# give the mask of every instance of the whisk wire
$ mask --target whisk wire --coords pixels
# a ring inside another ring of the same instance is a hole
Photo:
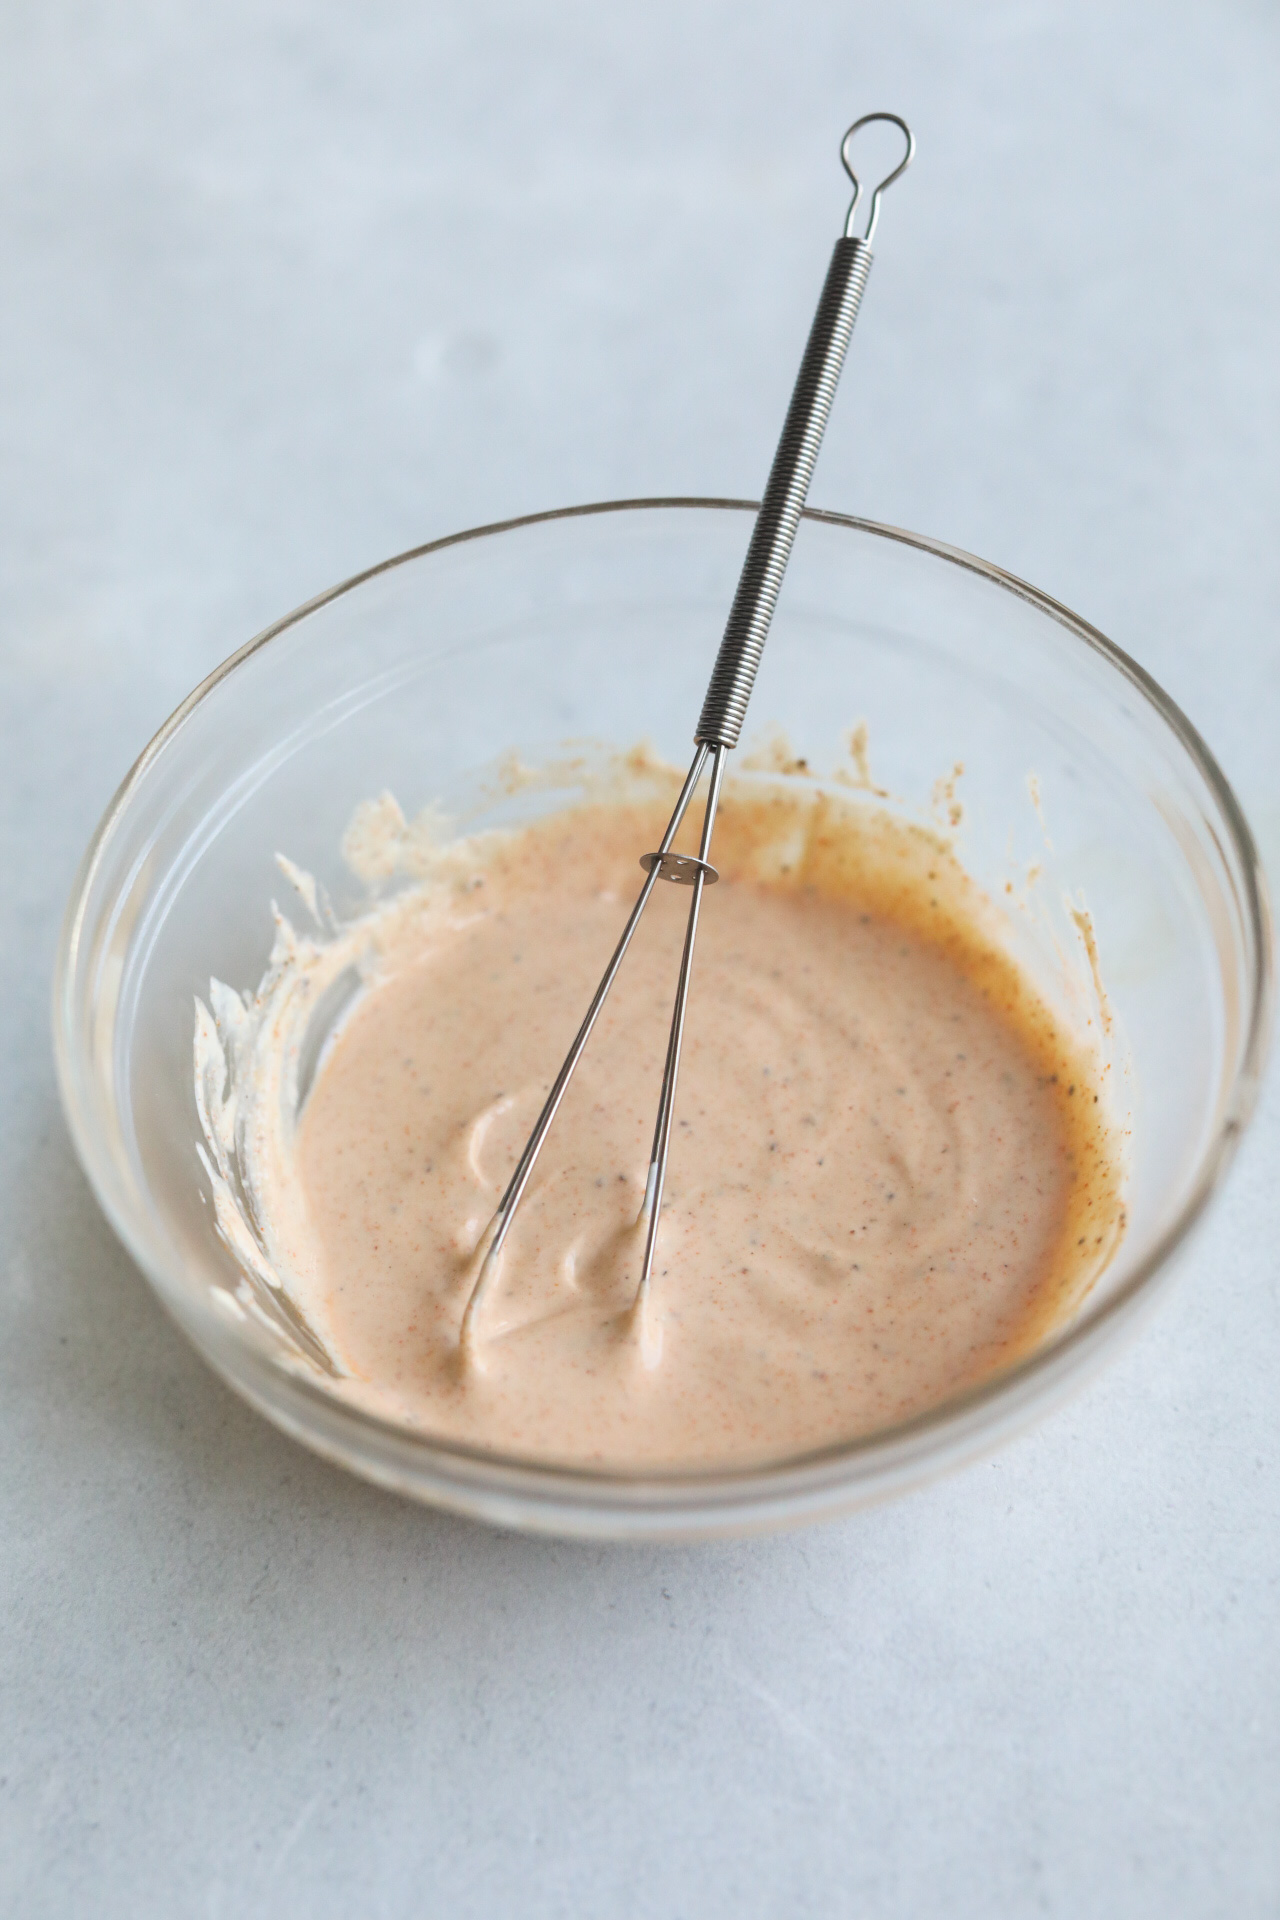
[[[705,872],[699,871],[694,881],[661,1090],[658,1118],[646,1187],[645,1204],[648,1216],[645,1250],[637,1301],[640,1305],[647,1292],[655,1254],[668,1165],[676,1093],[700,908],[707,881]],[[713,751],[710,787],[705,809],[699,857],[704,864],[708,862],[723,773],[726,749],[718,745]]]

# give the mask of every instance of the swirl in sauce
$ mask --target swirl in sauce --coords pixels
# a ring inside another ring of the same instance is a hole
[[[532,1457],[616,1467],[733,1465],[815,1449],[910,1417],[1003,1368],[1043,1339],[1076,1305],[1112,1252],[1123,1226],[1119,1137],[1102,1094],[1102,1069],[1010,956],[990,906],[942,840],[867,807],[740,782],[727,787],[716,839],[721,882],[704,905],[649,1325],[639,1330],[631,1312],[641,1253],[637,1225],[688,895],[659,886],[548,1142],[483,1307],[478,1365],[460,1361],[458,1335],[482,1235],[626,914],[662,805],[583,805],[504,837],[396,949],[342,1026],[305,1105],[291,1152],[289,1207],[259,1202],[299,1306],[364,1404],[445,1436]]]

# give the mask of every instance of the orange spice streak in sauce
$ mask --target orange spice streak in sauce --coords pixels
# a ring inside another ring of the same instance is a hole
[[[459,1357],[459,1325],[476,1274],[476,1248],[616,939],[639,881],[638,854],[661,837],[660,809],[590,805],[545,819],[502,844],[450,920],[361,1000],[340,1034],[305,1107],[297,1142],[316,1315],[364,1402],[447,1437],[539,1458],[621,1467],[739,1464],[820,1447],[908,1418],[1001,1369],[1037,1343],[1075,1305],[1113,1247],[1123,1221],[1117,1156],[1093,1067],[998,941],[986,900],[937,838],[865,808],[742,785],[727,788],[715,848],[723,879],[704,899],[661,1237],[643,1341],[631,1311],[641,1259],[640,1209],[689,893],[659,884],[555,1125],[477,1317],[476,1364]]]

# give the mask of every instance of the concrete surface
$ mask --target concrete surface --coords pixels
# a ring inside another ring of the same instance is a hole
[[[413,1510],[312,1459],[245,1410],[201,1367],[118,1248],[76,1168],[56,1102],[46,1011],[56,927],[83,843],[135,752],[200,674],[272,617],[357,567],[437,533],[539,507],[624,494],[758,491],[843,203],[834,142],[856,112],[891,104],[916,124],[919,164],[886,205],[871,288],[813,500],[926,530],[1000,561],[1076,607],[1141,658],[1204,729],[1273,855],[1280,851],[1280,352],[1280,13],[1266,0],[846,4],[651,0],[644,6],[135,0],[121,6],[16,0],[0,14],[0,836],[0,1220],[0,1541],[0,1908],[16,1915],[984,1915],[1262,1916],[1280,1912],[1280,1331],[1276,1080],[1186,1281],[1156,1321],[1088,1393],[998,1458],[896,1505],[776,1542],[645,1552],[533,1544]]]

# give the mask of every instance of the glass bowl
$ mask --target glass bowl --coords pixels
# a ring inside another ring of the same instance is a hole
[[[357,803],[390,788],[409,814],[435,800],[479,826],[573,799],[549,789],[494,799],[493,763],[514,746],[526,760],[552,762],[575,736],[627,748],[643,737],[682,767],[751,528],[752,502],[659,499],[589,506],[477,530],[406,553],[318,597],[246,645],[189,697],[147,747],[111,804],[86,854],[66,915],[56,969],[53,1022],[63,1103],[80,1158],[109,1219],[166,1306],[217,1372],[267,1417],[321,1454],[419,1499],[499,1523],[569,1535],[651,1538],[748,1531],[841,1511],[899,1490],[992,1447],[1085,1378],[1164,1285],[1223,1174],[1255,1099],[1268,1036],[1272,988],[1269,921],[1254,843],[1231,790],[1192,726],[1137,665],[1074,614],[995,567],[912,533],[813,511],[801,527],[749,716],[757,735],[779,728],[818,779],[848,759],[848,730],[865,721],[869,776],[889,805],[952,830],[956,795],[965,808],[956,843],[965,866],[1009,912],[1012,933],[1050,991],[1091,993],[1079,912],[1087,903],[1110,1012],[1118,1108],[1131,1122],[1127,1231],[1117,1255],[1073,1319],[1019,1365],[910,1422],[807,1455],[737,1470],[625,1473],[550,1466],[435,1439],[356,1409],[334,1393],[285,1313],[228,1311],[242,1273],[214,1228],[192,1084],[193,1001],[213,976],[242,988],[257,985],[271,947],[278,850],[318,877],[342,913],[366,904],[338,846]]]

